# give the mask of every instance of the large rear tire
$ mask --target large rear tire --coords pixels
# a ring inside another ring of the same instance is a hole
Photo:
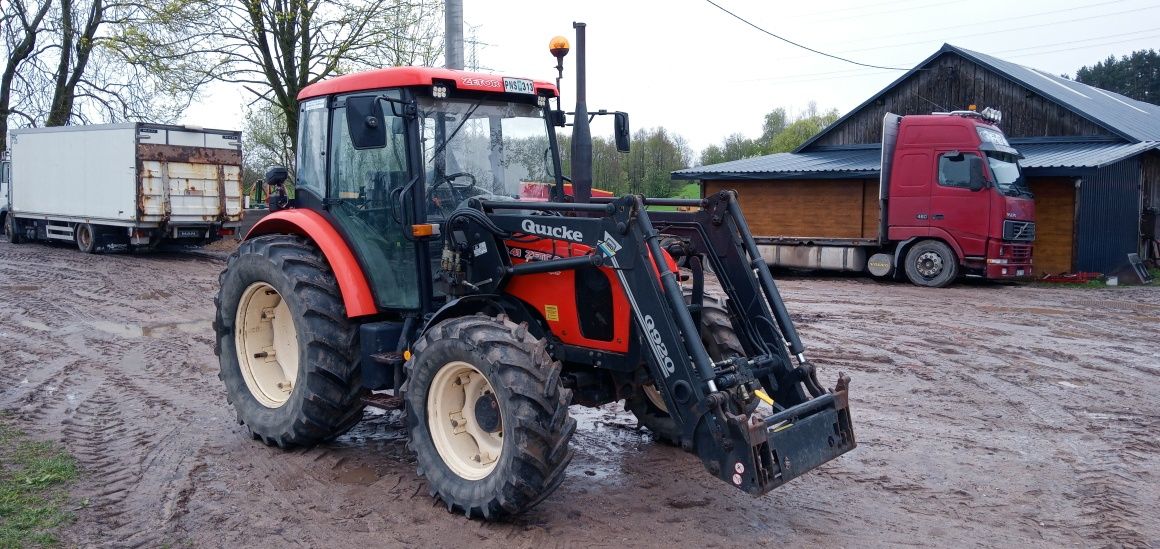
[[[958,272],[958,261],[952,249],[944,243],[936,240],[925,240],[915,244],[908,250],[905,261],[905,270],[907,277],[913,284],[926,287],[939,288],[947,286],[956,279]]]
[[[706,287],[701,314],[700,337],[711,359],[715,361],[734,356],[744,355],[744,350],[733,330],[723,297],[716,293],[710,293],[711,289]],[[636,416],[639,424],[647,428],[658,440],[675,445],[679,444],[681,432],[676,423],[668,412],[661,393],[651,384],[638,387],[626,401],[625,408]],[[691,300],[691,292],[686,290],[686,300]],[[714,279],[711,284],[717,284]],[[707,287],[711,283],[707,280]]]
[[[347,319],[337,282],[323,255],[311,242],[297,236],[271,235],[244,241],[230,258],[219,278],[215,327],[221,379],[227,387],[227,401],[235,407],[239,422],[247,426],[254,438],[278,447],[309,446],[337,437],[351,428],[362,418],[361,373],[357,363],[358,331]]]
[[[571,392],[560,387],[561,364],[548,355],[547,342],[529,334],[526,325],[480,314],[475,316],[448,319],[432,327],[412,346],[412,355],[406,366],[409,376],[404,388],[410,449],[416,453],[419,474],[427,479],[431,495],[443,500],[449,510],[474,518],[495,519],[516,515],[539,503],[560,485],[573,454],[568,445],[577,424],[567,413]]]

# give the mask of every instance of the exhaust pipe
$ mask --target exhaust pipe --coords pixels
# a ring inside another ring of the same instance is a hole
[[[571,145],[572,171],[571,175],[575,202],[586,203],[591,202],[592,174],[592,143],[588,112],[586,104],[586,71],[585,22],[574,22],[573,25],[576,30],[576,104],[573,123],[573,131]]]

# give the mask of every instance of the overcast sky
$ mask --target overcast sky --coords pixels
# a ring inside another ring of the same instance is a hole
[[[686,137],[695,153],[737,131],[751,137],[759,134],[763,114],[781,105],[794,114],[814,100],[820,109],[836,108],[844,114],[900,76],[903,72],[861,67],[801,50],[755,30],[703,0],[464,0],[466,37],[475,39],[474,56],[480,68],[506,75],[554,80],[554,61],[546,47],[552,35],[562,34],[574,43],[573,20],[587,23],[589,108],[629,111],[633,129],[663,126]],[[789,2],[762,0],[714,0],[719,4],[765,29],[812,48],[869,64],[910,69],[946,42],[1056,74],[1073,74],[1081,66],[1141,49],[1160,48],[1160,0],[976,0],[886,0]],[[184,122],[210,127],[241,128],[239,110],[245,92],[218,86],[188,112]],[[574,100],[573,53],[565,60],[564,101],[569,110]],[[593,133],[610,134],[610,120],[595,125]],[[471,62],[473,45],[468,43],[465,57]]]

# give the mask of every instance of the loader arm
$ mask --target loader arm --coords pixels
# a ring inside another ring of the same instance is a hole
[[[753,495],[763,494],[856,446],[848,408],[847,379],[842,375],[833,391],[823,391],[768,269],[758,252],[733,192],[723,192],[703,200],[653,200],[631,195],[594,204],[476,201],[448,216],[444,267],[453,293],[500,294],[512,276],[600,266],[614,270],[626,295],[650,375],[680,430],[680,446],[697,454],[712,474]],[[746,355],[714,362],[698,334],[697,316],[706,267],[712,270],[725,293],[730,319]],[[504,243],[507,238],[548,238],[588,246],[592,254],[512,265]],[[674,255],[689,260],[694,291],[692,306],[686,302],[677,273],[665,258]],[[754,413],[760,390],[772,396],[775,413],[766,419]],[[692,206],[695,212],[651,214],[645,208],[650,204]],[[681,245],[662,250],[660,227],[666,238],[681,238]]]

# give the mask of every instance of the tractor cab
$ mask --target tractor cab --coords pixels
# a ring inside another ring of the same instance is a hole
[[[551,83],[435,68],[398,67],[340,77],[307,87],[300,95],[296,203],[323,213],[355,249],[363,271],[367,273],[377,308],[387,310],[431,310],[430,299],[439,299],[431,284],[439,246],[436,226],[467,199],[516,200],[529,185],[548,183],[558,189],[563,183],[549,100],[558,94]]]

